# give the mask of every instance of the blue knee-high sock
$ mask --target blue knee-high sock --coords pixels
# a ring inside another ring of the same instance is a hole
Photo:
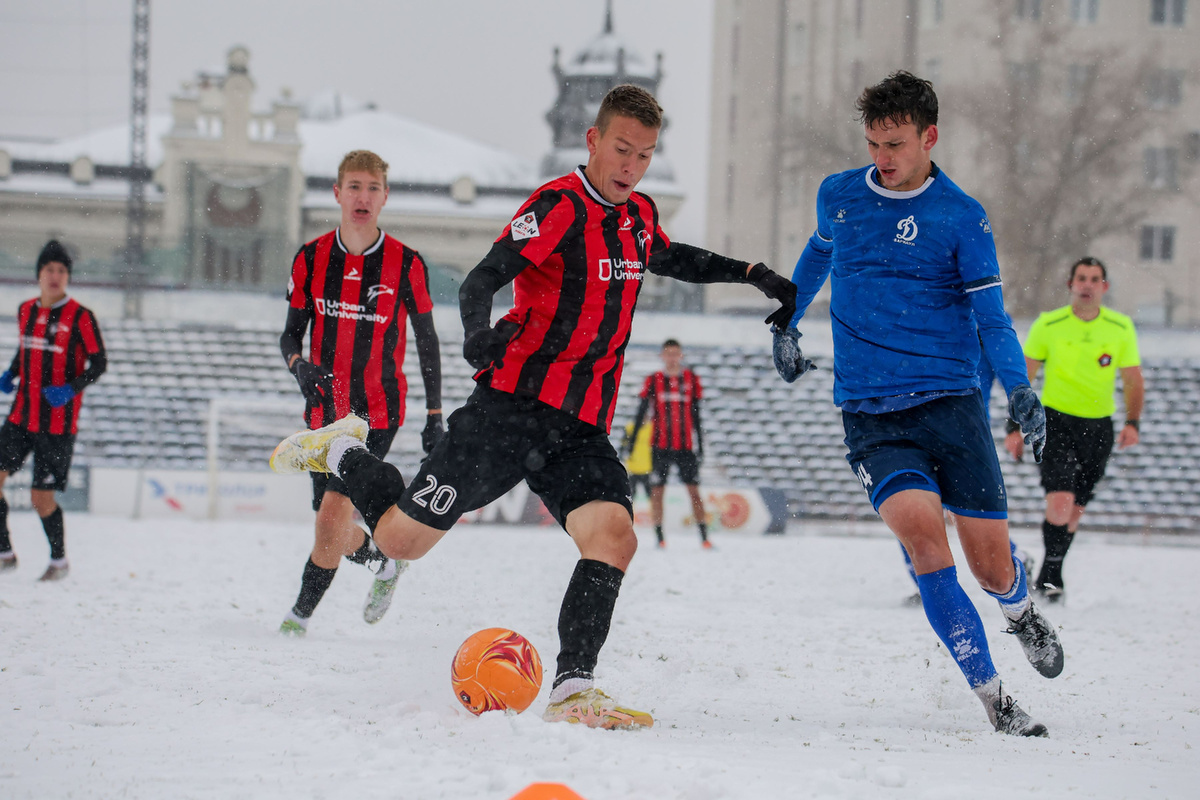
[[[899,543],[904,560],[906,569],[908,574],[915,584],[917,584],[919,590],[919,582],[913,565],[910,557],[906,549],[902,543]]]
[[[976,687],[989,681],[997,676],[990,654],[985,632],[979,614],[957,580],[956,568],[952,566],[935,572],[916,576],[926,615],[933,629],[955,659],[971,687]]]
[[[1020,559],[1013,555],[1012,559],[1014,566],[1015,576],[1013,585],[1004,593],[986,592],[999,602],[1004,613],[1011,619],[1017,619],[1028,604],[1029,597],[1027,583],[1027,578],[1024,566]]]

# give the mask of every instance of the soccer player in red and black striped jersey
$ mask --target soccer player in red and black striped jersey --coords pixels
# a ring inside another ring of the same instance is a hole
[[[40,518],[50,546],[50,563],[39,580],[47,581],[65,578],[69,570],[62,508],[56,503],[55,492],[66,489],[84,388],[97,380],[107,368],[106,350],[93,312],[66,295],[73,263],[67,249],[54,239],[46,244],[36,260],[40,295],[21,304],[18,311],[19,343],[17,353],[8,369],[0,375],[0,392],[16,393],[7,418],[0,430],[0,489],[10,475],[20,469],[29,454],[33,453],[32,506]],[[0,495],[0,572],[17,567],[7,524],[8,506],[6,499]]]
[[[405,419],[407,381],[403,369],[408,321],[412,324],[426,397],[427,416],[421,442],[427,453],[443,433],[439,344],[433,320],[427,268],[417,252],[378,229],[378,218],[388,197],[387,164],[374,152],[358,150],[344,156],[333,192],[342,212],[340,227],[304,245],[295,258],[287,292],[289,307],[286,326],[280,341],[283,356],[307,400],[305,416],[310,428],[319,428],[352,412],[369,422],[368,448],[382,459]],[[304,570],[298,600],[280,628],[282,632],[302,636],[312,614],[332,580],[343,556],[377,570],[364,610],[364,618],[371,624],[381,619],[391,600],[399,574],[407,565],[384,557],[353,519],[353,507],[338,476],[313,474],[313,504],[316,515],[314,548]],[[305,332],[309,334],[308,358],[301,356]]]
[[[662,111],[651,94],[638,86],[624,85],[613,88],[601,102],[595,125],[587,131],[588,164],[536,190],[460,288],[460,311],[464,326],[464,357],[477,369],[475,393],[449,419],[447,432],[406,489],[398,470],[370,454],[355,437],[336,435],[347,422],[325,431],[296,433],[277,448],[271,462],[278,471],[331,470],[342,478],[381,550],[393,558],[416,559],[429,552],[462,514],[495,500],[524,479],[575,542],[581,556],[569,582],[559,616],[560,653],[545,719],[609,728],[652,725],[651,715],[619,706],[593,686],[593,672],[608,631],[622,579],[636,549],[628,476],[608,437],[635,306],[646,270],[692,282],[750,282],[782,304],[769,320],[790,320],[796,295],[789,281],[765,268],[670,241],[660,226],[658,209],[649,196],[633,191],[651,162],[662,123]],[[513,281],[515,306],[493,328],[491,314],[494,293]]]
[[[651,511],[658,547],[665,547],[663,528],[663,499],[666,481],[673,463],[677,468],[681,479],[687,489],[704,548],[711,548],[707,528],[707,517],[699,489],[699,469],[703,451],[700,417],[700,404],[703,394],[700,380],[692,370],[683,365],[683,350],[678,340],[668,339],[663,344],[661,353],[664,369],[646,377],[633,425],[633,431],[626,444],[630,449],[649,409],[653,405],[653,432],[651,438],[652,471],[650,478]]]

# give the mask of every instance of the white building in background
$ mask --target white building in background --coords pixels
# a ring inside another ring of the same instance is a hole
[[[901,68],[933,81],[941,99],[941,139],[933,155],[957,184],[980,198],[994,188],[995,170],[1022,169],[983,147],[964,106],[997,86],[1021,87],[1040,103],[1068,107],[1100,62],[1125,63],[1146,70],[1133,97],[1141,124],[1136,135],[1097,159],[1130,169],[1134,191],[1152,191],[1149,214],[1089,240],[1086,248],[1109,265],[1113,305],[1143,322],[1200,325],[1200,98],[1200,2],[1177,0],[715,0],[707,234],[709,247],[723,253],[761,252],[777,270],[789,273],[815,226],[814,200],[819,183],[826,174],[868,163],[853,104],[862,88]],[[749,294],[709,293],[709,308],[742,305]],[[1055,287],[1070,263],[1058,258],[1046,270]],[[1101,177],[1087,190],[1099,193],[1126,191]],[[1041,140],[1023,143],[1032,148],[1054,148],[1063,142]],[[1053,290],[1043,300],[1066,302],[1065,291]],[[1001,264],[1011,267],[1016,257],[1001,251]],[[994,218],[999,198],[987,204]]]
[[[171,98],[171,113],[151,116],[147,132],[147,162],[153,174],[147,188],[147,255],[151,288],[282,293],[296,248],[337,225],[341,217],[332,192],[340,159],[351,149],[372,149],[389,163],[390,198],[380,217],[380,226],[421,252],[430,267],[434,297],[456,302],[456,282],[482,258],[524,199],[539,185],[587,160],[584,135],[607,88],[627,80],[656,90],[661,68],[651,69],[613,34],[610,12],[604,32],[562,67],[556,49],[553,67],[560,95],[546,118],[554,128],[554,146],[541,165],[455,134],[332,92],[301,103],[286,95],[272,100],[266,110],[255,110],[249,50],[232,47],[222,74],[201,73]],[[49,142],[0,138],[0,280],[28,284],[36,255],[47,238],[60,238],[76,256],[75,285],[121,287],[130,171],[129,126],[117,126],[68,140]],[[659,158],[644,187],[653,193],[667,222],[683,200],[667,160]],[[648,306],[656,302],[654,285],[647,285]],[[662,303],[673,299],[659,290]]]

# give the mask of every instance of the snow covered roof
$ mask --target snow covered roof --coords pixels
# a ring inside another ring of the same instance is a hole
[[[389,182],[445,185],[467,175],[479,186],[492,187],[511,186],[533,188],[539,185],[536,166],[533,162],[461,136],[386,111],[364,110],[328,120],[300,120],[299,135],[302,142],[301,168],[305,175],[336,177],[337,166],[346,152],[353,149],[369,149],[380,155],[389,165]]]
[[[563,68],[563,74],[567,76],[611,76],[618,72],[618,54],[624,49],[623,75],[651,79],[657,78],[657,69],[631,48],[612,31],[605,31],[574,56]]]
[[[456,134],[388,112],[366,108],[334,118],[300,120],[298,129],[302,147],[300,159],[304,175],[335,178],[337,167],[345,153],[353,149],[372,149],[388,162],[390,182],[447,185],[467,175],[479,186],[535,188],[539,184],[536,163]],[[129,126],[125,124],[104,128],[84,135],[49,143],[0,138],[0,146],[12,159],[69,163],[84,155],[97,164],[117,166],[129,165]],[[162,137],[172,129],[170,114],[155,114],[147,122],[147,162],[152,169],[161,164],[163,157]]]
[[[14,159],[69,163],[82,156],[90,158],[96,164],[122,166],[130,164],[130,133],[128,123],[99,129],[81,136],[51,142],[33,142],[16,139],[0,139],[0,149],[5,150]],[[152,168],[161,163],[163,155],[161,139],[172,128],[172,119],[169,113],[149,115],[147,123],[147,162]]]

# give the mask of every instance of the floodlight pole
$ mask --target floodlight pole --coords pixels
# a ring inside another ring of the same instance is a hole
[[[147,143],[149,41],[149,0],[133,0],[132,70],[131,77],[130,156],[129,191],[127,203],[127,226],[123,283],[125,288],[124,303],[124,317],[134,319],[142,318],[142,290],[146,275],[144,260],[145,254],[146,210],[145,190],[148,177],[146,155]]]

